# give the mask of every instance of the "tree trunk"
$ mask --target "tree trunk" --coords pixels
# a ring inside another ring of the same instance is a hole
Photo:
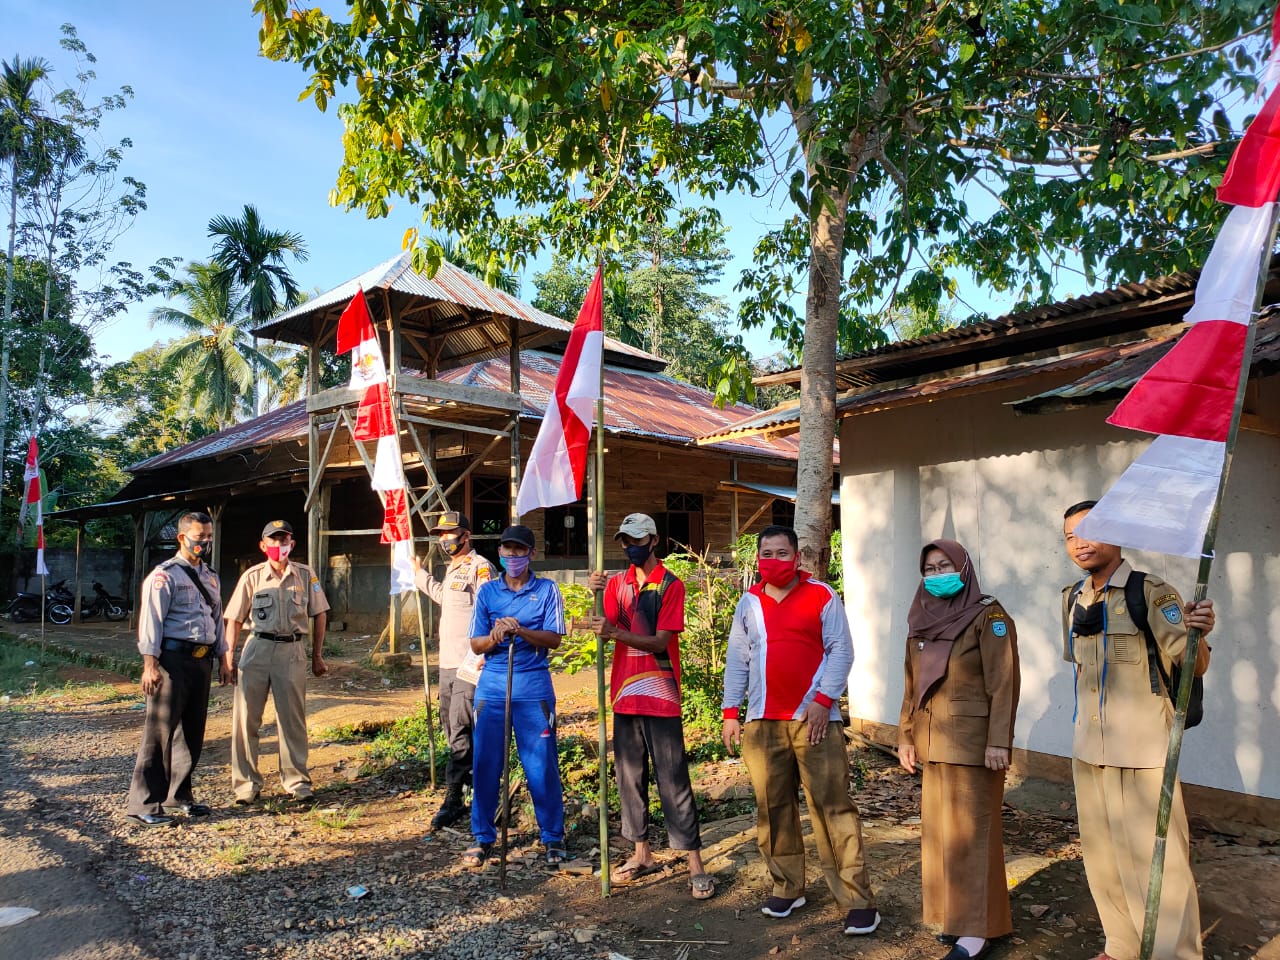
[[[14,290],[18,161],[13,160],[8,247],[5,283],[3,329],[0,333],[0,488],[2,488],[7,438],[8,414],[8,386],[11,344],[10,337]],[[2,502],[0,502],[0,518],[2,518]]]
[[[815,186],[811,198],[811,251],[801,375],[799,451],[795,521],[803,567],[819,579],[826,579],[830,553],[833,446],[835,433],[836,351],[848,193]]]

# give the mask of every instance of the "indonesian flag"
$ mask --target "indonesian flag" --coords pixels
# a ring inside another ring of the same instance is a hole
[[[589,289],[571,334],[561,367],[556,378],[554,396],[547,408],[517,493],[516,514],[522,515],[534,509],[574,502],[580,498],[586,471],[587,456],[596,403],[600,398],[603,337],[602,310],[602,271],[598,269]]]
[[[1224,476],[1226,449],[1239,383],[1246,363],[1245,344],[1256,301],[1260,272],[1269,258],[1276,195],[1280,190],[1280,98],[1278,89],[1246,132],[1230,162],[1217,199],[1233,204],[1198,281],[1194,305],[1184,319],[1190,326],[1173,347],[1134,386],[1107,420],[1112,424],[1159,435],[1077,526],[1076,534],[1088,539],[1197,559],[1202,553],[1205,536]]]
[[[36,565],[35,574],[40,575],[48,575],[44,554],[43,519],[42,507],[43,497],[38,458],[38,445],[34,436],[29,439],[28,453],[24,473],[24,482],[27,489],[22,510],[23,517],[28,515],[33,504],[36,520]]]
[[[358,290],[339,319],[336,350],[340,353],[350,351],[352,357],[351,388],[363,391],[357,413],[353,436],[356,441],[373,440],[377,443],[371,487],[383,495],[384,513],[381,542],[392,545],[392,595],[413,589],[412,538],[399,439],[392,414],[386,366],[363,290]]]

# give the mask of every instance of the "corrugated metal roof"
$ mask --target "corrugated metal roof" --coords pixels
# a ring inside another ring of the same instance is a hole
[[[253,332],[261,337],[305,346],[314,342],[331,351],[335,345],[337,317],[360,288],[366,292],[375,321],[385,321],[388,301],[404,335],[432,340],[437,371],[508,353],[510,319],[516,321],[522,348],[547,347],[567,340],[572,324],[530,305],[445,261],[432,279],[413,270],[410,251],[406,251],[276,317]],[[614,361],[649,369],[662,369],[667,365],[665,359],[607,337],[606,351]],[[429,369],[430,361],[411,343],[406,343],[402,366],[415,369]]]
[[[910,404],[930,401],[944,394],[996,386],[1050,373],[1057,373],[1077,368],[1102,366],[1115,356],[1116,347],[1098,347],[1062,356],[1055,356],[976,370],[909,385],[895,385],[845,392],[836,398],[836,419]],[[728,440],[760,435],[776,438],[793,434],[799,430],[800,414],[798,400],[737,422],[725,431],[708,433],[698,438],[700,444],[721,443]]]
[[[700,433],[724,428],[753,410],[740,405],[715,408],[713,393],[657,373],[628,369],[605,364],[605,421],[608,432],[690,445]],[[278,443],[306,439],[308,424],[305,400],[300,400],[258,417],[158,455],[129,468],[135,475],[186,463],[231,454]],[[521,354],[521,387],[522,417],[540,421],[553,394],[555,377],[561,362],[560,356],[528,351]],[[505,394],[509,393],[510,373],[506,359],[492,359],[441,374],[442,381],[486,388]],[[796,440],[769,441],[759,437],[722,444],[726,452],[793,460],[799,455]]]
[[[1072,382],[1010,404],[1020,413],[1034,413],[1089,403],[1096,403],[1119,399],[1159,360],[1168,352],[1186,330],[1171,335],[1116,349],[1110,362],[1101,368]],[[1264,311],[1257,322],[1251,372],[1254,376],[1271,373],[1280,368],[1280,311],[1272,307]]]

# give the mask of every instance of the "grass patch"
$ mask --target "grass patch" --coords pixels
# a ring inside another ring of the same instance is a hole
[[[392,721],[360,721],[355,723],[342,724],[325,727],[317,731],[312,735],[312,739],[332,743],[353,743],[369,741],[374,739],[385,731],[392,725]]]
[[[118,691],[110,684],[101,681],[79,682],[61,680],[59,674],[60,668],[83,661],[52,648],[42,651],[0,634],[0,696],[9,697],[8,704],[22,701],[66,699],[75,702],[89,702],[112,703],[141,701],[139,692],[126,693]]]
[[[363,814],[365,807],[342,804],[335,807],[329,807],[313,810],[312,818],[316,824],[326,831],[334,832],[351,829]]]
[[[347,654],[347,648],[345,644],[333,638],[326,636],[322,649],[322,656],[336,658],[344,658]]]
[[[434,744],[428,734],[425,710],[420,707],[415,713],[390,723],[377,733],[367,748],[368,757],[371,764],[380,769],[394,764],[407,763],[418,763],[426,766],[434,762],[438,767],[447,760],[448,751],[438,717],[433,712]]]
[[[250,858],[249,846],[244,843],[232,843],[224,846],[210,854],[210,858],[215,862],[230,867],[238,867],[247,863]]]

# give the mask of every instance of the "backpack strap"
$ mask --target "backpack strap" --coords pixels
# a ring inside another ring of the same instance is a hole
[[[1145,571],[1132,570],[1124,588],[1126,603],[1131,617],[1145,637],[1151,693],[1159,695],[1164,694],[1172,696],[1172,686],[1169,677],[1164,668],[1153,632],[1150,627],[1145,592]]]

